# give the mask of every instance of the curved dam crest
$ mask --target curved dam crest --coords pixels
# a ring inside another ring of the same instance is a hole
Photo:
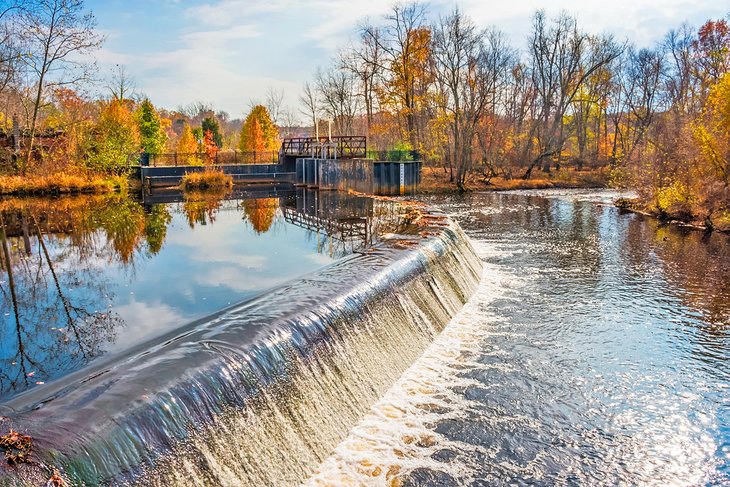
[[[44,485],[55,467],[71,485],[121,484],[132,485],[284,485],[302,481],[309,476],[368,410],[430,344],[476,289],[481,273],[481,263],[466,236],[455,222],[422,210],[404,234],[390,235],[368,252],[351,255],[321,269],[124,354],[106,360],[39,389],[18,396],[0,407],[0,413],[14,429],[33,436],[37,465],[2,471],[0,482],[5,485]]]

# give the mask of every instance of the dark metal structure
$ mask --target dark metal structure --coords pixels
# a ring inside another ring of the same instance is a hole
[[[367,153],[367,138],[364,136],[335,136],[330,138],[325,136],[317,138],[313,137],[288,138],[283,140],[281,148],[281,155],[285,156],[304,157],[315,157],[328,159],[357,158],[365,158]]]

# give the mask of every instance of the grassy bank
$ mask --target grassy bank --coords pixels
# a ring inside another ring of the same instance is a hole
[[[190,190],[212,190],[231,187],[233,184],[233,180],[231,176],[225,174],[221,171],[208,169],[201,172],[196,172],[186,173],[183,177],[180,186],[181,189],[189,191]]]
[[[128,187],[127,178],[122,176],[85,176],[63,173],[46,176],[0,176],[0,195],[11,195],[15,196],[36,195],[40,196],[45,195],[78,194],[108,193],[122,190]]]
[[[571,170],[557,170],[549,173],[535,172],[534,177],[528,179],[495,177],[488,180],[474,176],[467,180],[465,187],[472,191],[499,191],[525,189],[570,188],[586,188],[607,187],[609,175],[608,170],[580,171]],[[423,167],[421,184],[419,190],[424,193],[449,193],[458,191],[455,183],[451,182],[448,173],[441,168]]]

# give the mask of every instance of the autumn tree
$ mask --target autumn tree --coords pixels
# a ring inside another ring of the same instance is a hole
[[[94,126],[94,119],[99,111],[96,105],[75,91],[69,88],[63,87],[56,89],[53,93],[53,102],[54,108],[53,115],[46,121],[47,125],[55,127],[63,131],[64,136],[61,142],[62,147],[56,148],[52,156],[45,159],[55,159],[54,163],[62,162],[66,165],[75,164],[80,156],[84,144],[84,140]],[[63,162],[58,159],[65,159]]]
[[[429,65],[431,30],[427,24],[425,4],[416,3],[396,4],[385,18],[385,24],[379,28],[368,26],[363,28],[362,35],[364,42],[373,44],[373,48],[382,53],[381,64],[384,74],[387,78],[383,84],[383,92],[380,97],[385,103],[397,106],[405,121],[405,136],[414,148],[418,147],[417,118],[421,104],[431,84]]]
[[[201,124],[201,128],[204,138],[207,131],[211,132],[212,139],[216,147],[219,149],[223,147],[223,137],[220,130],[220,126],[217,119],[213,116],[208,116],[202,120]]]
[[[247,219],[256,233],[259,234],[265,233],[270,229],[275,217],[277,208],[279,207],[279,201],[275,198],[264,198],[260,199],[252,199],[244,200],[244,211]]]
[[[209,130],[205,130],[202,143],[203,149],[209,163],[214,160],[219,149],[214,139],[214,135],[212,131],[208,129]]]
[[[119,100],[113,100],[104,104],[98,121],[90,134],[85,146],[87,167],[98,172],[117,174],[122,173],[128,170],[129,156],[138,153],[140,141],[138,126],[126,104]]]
[[[89,62],[88,54],[99,48],[103,40],[95,31],[96,21],[92,13],[85,10],[83,0],[37,0],[23,7],[19,20],[23,35],[23,42],[29,52],[22,58],[31,76],[34,91],[30,121],[30,133],[25,162],[25,167],[30,163],[40,110],[44,104],[44,93],[50,87],[55,88],[69,84],[73,85],[89,77],[93,64]]]
[[[185,124],[181,135],[178,140],[176,152],[186,158],[188,163],[195,162],[197,159],[198,146],[199,146],[198,142],[189,124]]]
[[[711,87],[704,112],[696,123],[694,132],[702,155],[707,166],[714,175],[723,185],[726,190],[730,183],[730,72],[727,72]]]
[[[730,70],[730,26],[726,20],[709,20],[699,30],[697,37],[693,42],[693,46],[696,53],[698,77],[707,85],[712,85],[718,83],[721,77]]]
[[[144,99],[135,112],[135,116],[138,126],[142,150],[148,154],[155,155],[162,153],[167,139],[167,134],[163,129],[159,115],[152,104],[148,99]]]
[[[276,128],[272,122],[267,109],[262,105],[256,105],[252,109],[243,123],[240,136],[239,149],[244,152],[255,151],[272,151],[277,150],[277,144],[278,134]]]

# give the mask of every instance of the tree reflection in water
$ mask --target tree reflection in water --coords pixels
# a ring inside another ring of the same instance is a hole
[[[244,200],[243,205],[244,214],[250,224],[257,234],[265,233],[269,231],[273,223],[276,212],[279,207],[279,202],[278,198],[263,198],[259,199],[254,199]]]
[[[383,201],[334,192],[284,191],[284,195],[258,189],[254,194],[206,193],[167,193],[162,204],[143,204],[125,195],[81,196],[56,199],[0,199],[0,400],[78,369],[103,353],[119,351],[200,317],[350,253],[367,250],[384,233],[401,231],[405,222],[399,206]],[[161,253],[167,238],[169,250]],[[203,233],[200,225],[211,225]]]
[[[81,197],[56,200],[40,199],[13,199],[0,201],[0,267],[3,271],[0,280],[1,323],[0,346],[0,397],[8,396],[77,368],[104,352],[106,344],[113,343],[124,321],[110,308],[114,297],[110,289],[110,282],[98,273],[99,265],[118,263],[125,267],[132,267],[136,255],[146,246],[146,254],[151,255],[160,251],[171,216],[162,204],[146,214],[138,203],[124,196],[116,195],[109,197]]]
[[[220,210],[223,201],[230,192],[230,188],[222,188],[206,191],[187,191],[183,193],[183,203],[182,208],[188,222],[189,228],[194,229],[196,225],[205,225],[215,222],[217,212]]]

